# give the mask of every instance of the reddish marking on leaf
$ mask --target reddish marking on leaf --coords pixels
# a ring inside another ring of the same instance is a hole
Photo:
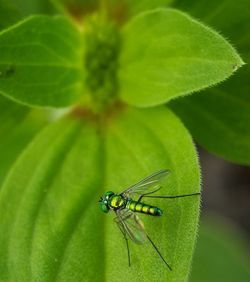
[[[125,110],[127,106],[123,103],[120,101],[116,101],[111,105],[104,110],[105,111],[99,112],[100,113],[95,112],[90,108],[79,106],[76,107],[70,112],[69,117],[86,120],[93,122],[102,124],[102,125],[110,123],[115,117]]]

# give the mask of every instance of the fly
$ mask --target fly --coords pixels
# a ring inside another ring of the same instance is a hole
[[[168,262],[165,259],[155,244],[146,232],[142,221],[136,213],[142,213],[151,216],[162,216],[163,212],[159,207],[150,205],[142,201],[145,198],[157,198],[172,199],[200,195],[199,192],[190,194],[166,196],[156,195],[151,195],[153,194],[162,188],[161,183],[162,179],[169,175],[170,171],[165,169],[157,172],[149,176],[121,192],[122,193],[117,194],[111,191],[106,192],[99,200],[101,210],[106,213],[107,213],[111,210],[115,212],[116,216],[114,220],[122,233],[125,240],[127,249],[129,266],[131,265],[131,261],[128,238],[137,244],[143,244],[147,239],[153,247],[168,269],[171,271],[172,269]]]

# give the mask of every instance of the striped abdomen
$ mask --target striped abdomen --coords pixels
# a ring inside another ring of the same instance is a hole
[[[138,203],[137,201],[129,200],[126,205],[126,209],[127,208],[132,211],[146,214],[154,216],[161,216],[163,212],[162,211],[160,208],[146,204],[145,204],[141,202]]]

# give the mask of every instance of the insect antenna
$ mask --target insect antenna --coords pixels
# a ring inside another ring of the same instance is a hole
[[[172,270],[171,266],[166,262],[166,261],[162,255],[159,250],[156,246],[152,240],[148,235],[147,233],[146,235],[148,239],[152,245],[153,247],[156,251],[162,260],[168,268],[171,272]]]

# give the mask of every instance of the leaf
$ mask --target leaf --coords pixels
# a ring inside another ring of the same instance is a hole
[[[134,0],[123,0],[128,6],[129,11],[130,9],[130,14],[134,15],[144,11],[146,10],[150,10],[169,5],[173,0],[157,0],[153,1],[149,0],[133,1]]]
[[[194,257],[194,260],[190,282],[201,282],[222,281],[233,282],[237,281],[246,282],[250,280],[249,261],[247,250],[246,242],[244,242],[242,234],[241,234],[231,226],[222,221],[212,217],[210,217],[201,219],[201,225],[200,232]]]
[[[197,161],[192,143],[186,131],[180,123],[172,113],[161,108],[142,110],[129,109],[127,115],[122,116],[116,124],[111,124],[109,134],[106,141],[106,190],[122,191],[126,187],[157,170],[167,167],[172,172],[160,194],[165,195],[184,194],[197,191],[199,184]],[[138,246],[131,243],[132,267],[128,269],[127,254],[124,240],[110,217],[105,225],[106,235],[106,274],[106,281],[115,281],[116,273],[120,273],[125,281],[187,281],[195,239],[199,199],[195,198],[187,198],[175,201],[162,199],[147,201],[163,208],[163,217],[158,219],[141,216],[145,223],[146,229],[174,270],[169,272],[152,248],[148,242],[145,246]]]
[[[35,117],[33,112],[28,108],[17,104],[1,96],[0,99],[0,109],[1,113],[0,118],[0,150],[1,154],[0,171],[0,187],[9,169],[19,154],[35,134],[44,125],[45,121],[43,115],[37,110],[39,113],[39,117]],[[18,20],[20,16],[17,10],[8,2],[4,0],[0,0],[0,29],[4,28]]]
[[[107,3],[108,3],[108,7],[111,12],[111,15],[115,17],[118,21],[119,22],[126,22],[129,18],[134,16],[135,15],[144,11],[166,6],[170,4],[174,0],[153,0],[155,1],[147,0],[142,0],[138,1],[130,0],[108,0]]]
[[[0,0],[0,30],[4,29],[5,28],[14,23],[20,19],[20,16],[17,10],[13,5],[6,0]]]
[[[83,0],[85,1],[79,0],[50,0],[55,3],[59,3],[67,7],[71,10],[83,9],[87,10],[89,9],[91,10],[98,7],[99,6],[101,1],[99,0]]]
[[[174,0],[172,3],[173,6],[177,8],[187,12],[193,16],[199,18],[204,22],[209,25],[213,27],[217,30],[223,32],[224,35],[232,41],[232,43],[238,47],[241,45],[240,42],[244,44],[248,42],[249,44],[249,36],[250,36],[248,32],[250,24],[248,20],[250,12],[249,7],[249,0],[240,0],[236,3],[235,1],[231,0],[226,0],[219,2],[215,0],[208,1],[204,0],[195,0],[191,1],[187,0]],[[244,40],[241,40],[243,36]],[[203,8],[206,6],[206,9]]]
[[[20,0],[11,0],[18,9],[23,17],[26,17],[30,15],[39,14],[49,14],[54,12],[53,5],[51,4],[52,0],[24,0],[26,1]]]
[[[239,71],[239,76],[231,80],[222,88],[215,88],[209,89],[206,93],[202,93],[189,97],[174,101],[170,106],[183,120],[197,142],[203,146],[208,150],[230,161],[243,164],[250,165],[250,130],[249,126],[250,114],[249,91],[246,91],[249,85],[241,84],[243,75],[247,79],[250,74],[250,68],[246,68]]]
[[[44,130],[32,143],[15,165],[8,177],[0,195],[0,222],[1,226],[0,241],[0,281],[115,281],[119,272],[119,281],[186,281],[188,274],[195,240],[199,209],[199,197],[170,200],[155,199],[154,203],[160,206],[164,211],[164,216],[157,218],[142,217],[148,232],[166,258],[171,264],[174,270],[170,273],[165,267],[148,242],[143,247],[131,244],[132,266],[128,269],[126,249],[122,236],[112,220],[114,214],[104,215],[99,209],[97,201],[104,191],[112,189],[116,192],[158,169],[169,168],[172,172],[167,181],[162,193],[171,195],[199,191],[199,170],[195,150],[188,133],[176,117],[168,110],[164,108],[141,110],[126,108],[121,112],[108,117],[100,127],[94,116],[88,112],[79,110]]]
[[[1,154],[0,171],[0,187],[2,183],[6,174],[17,157],[30,141],[39,130],[44,126],[47,121],[45,113],[40,110],[31,110],[28,108],[17,104],[3,97],[0,97],[0,108],[1,112],[0,119],[0,150]]]
[[[147,0],[134,1],[132,0],[104,0],[106,1],[98,0],[84,0],[86,1],[78,0],[51,0],[55,5],[58,9],[64,13],[71,15],[76,20],[81,22],[87,14],[91,14],[95,11],[101,10],[104,6],[106,11],[112,19],[116,19],[119,23],[123,23],[127,21],[131,17],[143,11],[160,7],[168,5],[173,1],[171,0],[153,0],[155,1]]]
[[[12,99],[22,103],[32,105],[61,107],[73,104],[81,94],[82,85],[81,81],[83,77],[81,66],[81,45],[80,34],[73,25],[66,18],[61,17],[33,16],[23,21],[0,33],[0,93]]]
[[[248,31],[250,27],[249,21],[247,20],[250,16],[250,5],[249,1],[241,0],[238,2],[227,0],[220,5],[215,1],[211,1],[205,10],[201,8],[205,1],[193,1],[191,6],[187,1],[178,1],[177,7],[186,8],[194,15],[201,18],[209,24],[220,30],[230,38],[242,55],[244,59],[248,64],[235,76],[215,88],[209,89],[204,93],[176,100],[171,103],[171,107],[182,119],[191,132],[197,142],[211,152],[223,157],[228,160],[242,164],[250,164],[250,126],[249,128],[250,112],[249,96],[250,88],[249,81],[250,69],[249,65],[250,61],[250,53],[249,55],[250,40]]]
[[[157,9],[157,10],[146,12],[136,17],[127,24],[123,31],[123,35],[124,39],[120,65],[120,79],[121,97],[126,102],[138,106],[151,106],[164,103],[176,97],[196,91],[215,84],[227,78],[244,63],[230,44],[221,36],[212,30],[185,14],[177,10],[169,9]]]
[[[7,149],[9,144],[9,140],[8,140],[11,135],[10,131],[13,131],[13,127],[18,127],[17,123],[23,121],[28,113],[28,108],[24,107],[12,102],[9,102],[9,100],[3,97],[0,97],[0,107],[1,111],[0,120],[0,149],[1,153],[0,172],[0,183],[2,183],[5,175],[9,168],[12,163],[13,158],[15,158],[15,153],[13,154],[12,148]],[[16,147],[18,152],[20,147],[22,148],[22,144],[16,141]]]

